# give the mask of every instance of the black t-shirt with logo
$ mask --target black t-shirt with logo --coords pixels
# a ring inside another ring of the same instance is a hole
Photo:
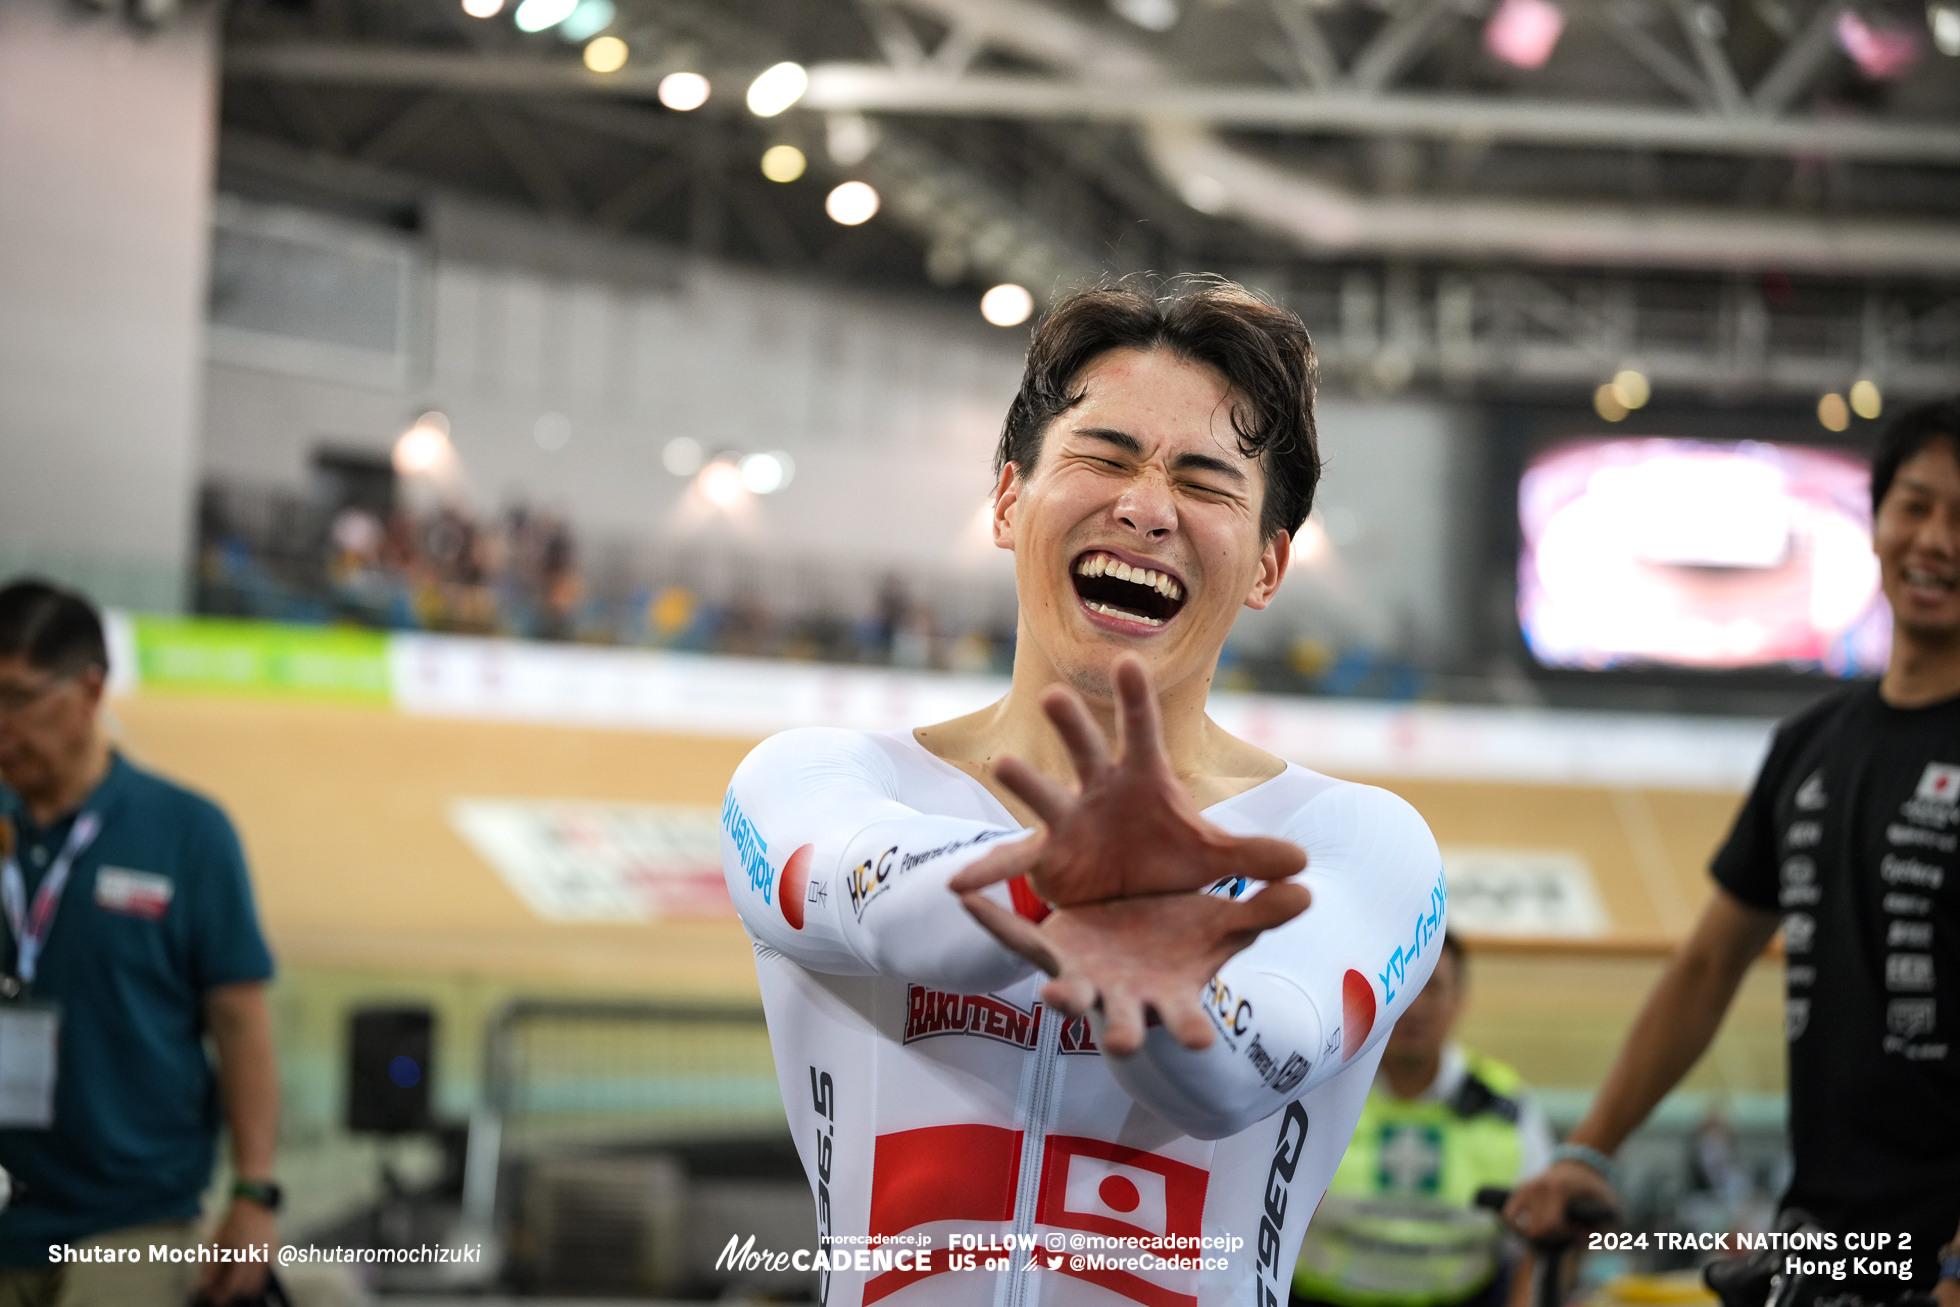
[[[1782,913],[1786,954],[1791,1136],[1795,1170],[1785,1204],[1810,1210],[1826,1227],[1847,1232],[1912,1232],[1916,1284],[1929,1286],[1936,1272],[1935,1252],[1960,1220],[1960,862],[1960,697],[1915,710],[1890,707],[1872,685],[1833,695],[1780,727],[1753,791],[1712,867],[1717,882],[1748,906]]]

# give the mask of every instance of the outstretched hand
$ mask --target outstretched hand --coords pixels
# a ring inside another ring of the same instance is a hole
[[[1041,705],[1064,741],[1081,786],[1075,793],[1012,756],[996,763],[997,777],[1033,809],[1046,828],[1034,838],[995,850],[950,879],[969,912],[1002,943],[1056,978],[1043,988],[1043,1001],[1075,1017],[1099,1007],[1104,1015],[1103,1047],[1120,1057],[1142,1046],[1147,1013],[1154,1011],[1183,1046],[1200,1050],[1216,1037],[1200,996],[1219,967],[1263,932],[1304,912],[1312,896],[1302,884],[1274,883],[1244,901],[1196,892],[1238,877],[1282,883],[1305,867],[1305,852],[1283,839],[1233,836],[1206,821],[1178,780],[1165,751],[1156,699],[1141,659],[1128,655],[1114,666],[1121,754],[1113,761],[1101,730],[1076,692],[1060,685],[1045,692]],[[1055,910],[1038,926],[977,892],[987,886],[1022,874]]]
[[[1032,838],[999,848],[952,877],[950,887],[963,894],[1023,874],[1043,900],[1062,908],[1112,899],[1198,890],[1229,877],[1280,881],[1302,870],[1306,856],[1296,845],[1274,838],[1233,836],[1206,822],[1176,777],[1164,748],[1157,704],[1142,660],[1130,654],[1115,664],[1120,756],[1112,761],[1102,731],[1075,690],[1056,685],[1045,692],[1040,704],[1061,735],[1081,785],[1076,793],[1013,756],[1004,756],[994,765],[997,778],[1033,810],[1046,829]]]
[[[1297,916],[1312,902],[1304,885],[1277,883],[1242,901],[1195,893],[1159,894],[1067,907],[1053,912],[1038,926],[977,892],[963,893],[962,903],[1001,943],[1056,977],[1042,989],[1043,1001],[1075,1017],[1100,1005],[1105,1021],[1101,1045],[1112,1054],[1125,1057],[1143,1046],[1146,1010],[1155,1011],[1176,1039],[1187,1048],[1202,1049],[1212,1043],[1215,1031],[1199,997],[1222,963],[1251,943],[1262,932]]]

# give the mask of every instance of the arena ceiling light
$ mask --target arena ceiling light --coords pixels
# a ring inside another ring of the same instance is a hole
[[[678,477],[690,477],[702,468],[704,453],[701,443],[690,437],[681,436],[670,440],[662,450],[662,464],[669,473]]]
[[[603,36],[595,39],[586,46],[583,55],[583,62],[588,69],[596,73],[605,74],[616,72],[626,64],[630,52],[624,41],[614,36]]]
[[[577,0],[522,0],[514,14],[514,22],[519,30],[529,33],[544,31],[564,21],[576,8]]]
[[[866,183],[858,181],[847,181],[834,188],[827,197],[825,206],[827,214],[839,224],[849,226],[861,225],[877,213],[881,200],[876,190]]]
[[[1927,19],[1935,47],[1944,55],[1951,57],[1960,57],[1960,4],[1948,3],[1935,3],[1928,6]]]
[[[1168,31],[1177,24],[1182,13],[1178,0],[1108,0],[1110,10],[1140,28],[1154,32]]]
[[[1625,419],[1631,410],[1618,399],[1613,383],[1607,382],[1597,387],[1593,396],[1593,404],[1595,411],[1604,421],[1616,423]]]
[[[462,10],[470,17],[481,19],[493,17],[502,10],[504,0],[462,0]]]
[[[1184,176],[1178,181],[1180,197],[1192,208],[1208,215],[1218,215],[1224,211],[1230,200],[1230,194],[1224,183],[1206,174],[1193,172]]]
[[[1328,535],[1317,513],[1303,522],[1293,545],[1293,556],[1302,563],[1315,564],[1329,554],[1330,547]]]
[[[1518,68],[1537,69],[1547,62],[1561,36],[1565,20],[1564,12],[1549,0],[1502,0],[1484,28],[1483,42],[1487,50],[1497,58]]]
[[[1003,283],[988,290],[981,298],[980,307],[983,318],[992,325],[1003,327],[1017,326],[1026,321],[1033,311],[1032,295],[1022,286],[1012,283]]]
[[[781,62],[767,69],[752,82],[747,94],[747,105],[751,112],[760,117],[773,117],[785,111],[801,99],[809,84],[808,74],[802,66],[793,62]],[[527,4],[537,0],[526,0]]]
[[[1916,31],[1868,20],[1856,11],[1847,10],[1838,17],[1834,31],[1838,45],[1867,78],[1874,80],[1892,80],[1903,76],[1917,64],[1921,54],[1921,38]]]
[[[711,88],[708,79],[698,73],[682,71],[667,74],[658,85],[657,96],[664,107],[679,112],[689,112],[702,106],[709,99]]]
[[[749,455],[741,460],[739,469],[742,485],[748,490],[758,495],[767,495],[787,487],[794,475],[794,462],[785,451],[769,451]]]
[[[702,468],[695,481],[696,488],[709,503],[724,510],[734,508],[749,496],[750,492],[737,465],[723,458],[718,458]]]
[[[1651,386],[1645,375],[1636,369],[1628,368],[1616,373],[1610,384],[1616,401],[1627,411],[1637,410],[1645,406],[1651,396]]]
[[[808,162],[802,151],[793,145],[779,144],[768,148],[761,157],[760,166],[763,175],[769,180],[780,183],[791,183],[803,176]]]
[[[573,10],[558,26],[559,36],[569,42],[576,43],[585,41],[603,31],[614,21],[616,14],[614,0],[578,0]]]
[[[450,438],[450,424],[446,415],[438,411],[429,411],[421,415],[410,429],[399,438],[393,449],[392,462],[397,473],[405,477],[432,476],[446,472],[455,462],[455,453]]]
[[[1881,391],[1877,384],[1869,378],[1861,378],[1851,386],[1848,396],[1850,409],[1859,417],[1868,420],[1875,420],[1881,415],[1883,406]]]

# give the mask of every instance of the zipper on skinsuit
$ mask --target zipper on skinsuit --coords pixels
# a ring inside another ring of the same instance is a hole
[[[1032,1257],[1031,1238],[1037,1210],[1046,1137],[1052,1126],[1059,1099],[1060,1036],[1066,1017],[1044,1004],[1041,1008],[1035,1048],[1027,1065],[1018,1097],[1025,1123],[1011,1237],[1016,1247],[1009,1257],[1010,1269],[1001,1280],[995,1296],[996,1307],[1026,1307],[1036,1296],[1035,1276],[1023,1269]]]

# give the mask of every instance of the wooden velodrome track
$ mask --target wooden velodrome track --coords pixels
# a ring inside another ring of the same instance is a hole
[[[566,925],[541,921],[458,836],[444,816],[456,796],[718,805],[730,773],[754,741],[419,718],[383,709],[158,694],[117,701],[115,712],[125,746],[136,759],[215,796],[238,822],[252,863],[262,915],[285,970],[328,983],[334,975],[386,976],[397,989],[469,980],[504,993],[548,990],[752,1002],[757,989],[747,943],[734,919],[678,919],[643,925]],[[1377,779],[1418,807],[1443,844],[1575,850],[1590,863],[1616,932],[1601,944],[1548,948],[1490,943],[1478,948],[1466,1040],[1512,1061],[1541,1086],[1595,1086],[1670,943],[1679,938],[1708,894],[1705,866],[1737,808],[1737,796],[1702,793]],[[1714,1051],[1690,1080],[1690,1088],[1777,1091],[1783,1078],[1779,963],[1757,966]]]

